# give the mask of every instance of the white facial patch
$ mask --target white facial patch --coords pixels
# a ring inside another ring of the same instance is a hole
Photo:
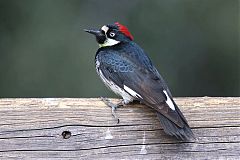
[[[175,107],[172,101],[169,97],[166,91],[167,90],[163,90],[163,91],[167,98],[166,102],[171,109],[174,110],[175,110]]]
[[[117,44],[121,42],[116,40],[115,40],[108,37],[107,36],[106,34],[109,29],[109,26],[108,28],[105,24],[101,29],[103,31],[104,31],[106,38],[105,42],[103,44],[99,44],[100,47],[112,46]]]
[[[138,97],[143,98],[141,96],[130,88],[125,85],[124,84],[124,89],[132,96],[136,98],[140,98]]]
[[[106,34],[109,29],[110,28],[105,25],[100,29],[103,30],[105,33]]]

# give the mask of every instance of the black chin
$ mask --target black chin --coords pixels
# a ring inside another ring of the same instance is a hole
[[[103,44],[104,43],[106,39],[105,35],[96,35],[96,40],[99,44]]]

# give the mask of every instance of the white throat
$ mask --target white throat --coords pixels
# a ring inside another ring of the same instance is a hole
[[[99,44],[100,49],[102,47],[112,46],[117,44],[121,42],[113,39],[107,38],[103,44]]]

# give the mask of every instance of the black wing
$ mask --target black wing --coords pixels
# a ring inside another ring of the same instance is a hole
[[[167,98],[163,91],[164,89],[169,93],[168,88],[165,88],[165,85],[162,79],[154,67],[153,67],[150,62],[148,67],[144,67],[147,65],[140,64],[134,59],[126,58],[127,56],[123,53],[121,54],[112,50],[107,52],[106,50],[102,51],[101,50],[97,53],[97,57],[100,62],[100,69],[105,77],[109,80],[112,81],[121,88],[128,92],[128,91],[123,88],[126,86],[135,92],[139,95],[138,100],[153,108],[154,109],[181,128],[185,125],[186,121],[182,114],[179,114],[177,111],[180,109],[173,110],[168,106],[166,102]],[[172,98],[171,99],[173,102]]]

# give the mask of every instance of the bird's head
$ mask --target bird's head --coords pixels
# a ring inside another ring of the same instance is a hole
[[[105,25],[101,27],[101,28],[97,30],[87,29],[83,30],[85,31],[92,34],[96,36],[96,39],[99,44],[100,47],[112,46],[118,44],[122,42],[128,42],[133,40],[133,36],[131,34],[128,30],[126,26],[123,25],[118,22],[115,22],[117,23]]]

